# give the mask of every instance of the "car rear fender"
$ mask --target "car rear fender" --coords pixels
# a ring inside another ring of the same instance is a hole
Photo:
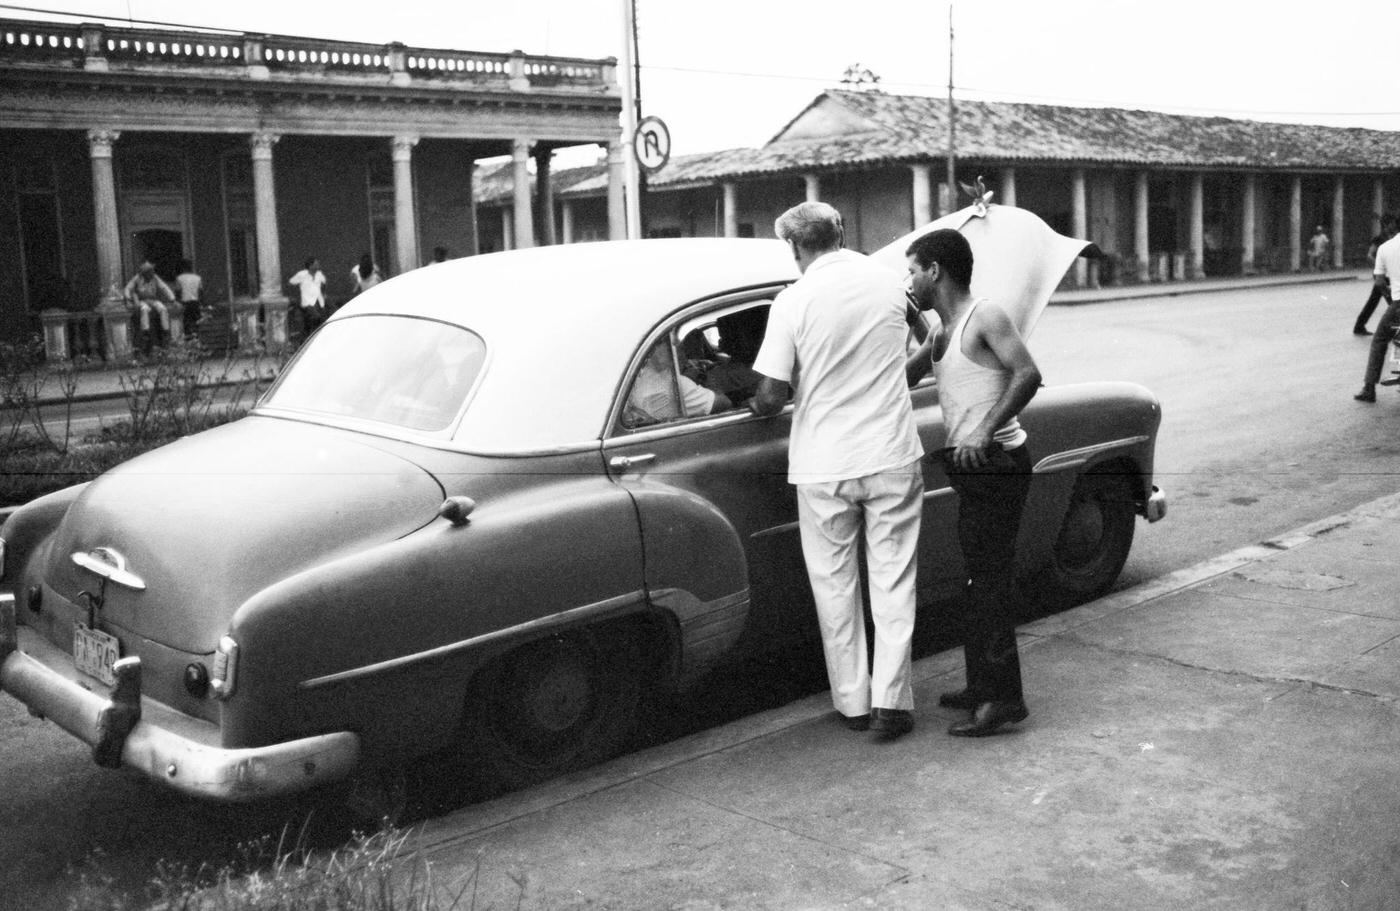
[[[628,497],[603,478],[561,473],[555,482],[482,499],[461,525],[441,518],[405,537],[308,570],[265,589],[238,609],[229,632],[240,649],[240,688],[225,705],[225,738],[240,746],[306,734],[308,724],[319,729],[352,729],[362,734],[367,755],[398,748],[418,752],[448,742],[457,723],[467,682],[480,667],[519,644],[568,629],[629,619],[644,625],[655,647],[672,653],[667,619],[647,601],[642,581],[641,547],[635,514]],[[674,675],[673,657],[657,661],[657,672]]]
[[[4,541],[4,567],[0,577],[0,587],[21,588],[26,574],[31,571],[37,572],[43,561],[36,562],[32,559],[57,529],[68,509],[88,484],[79,484],[40,497],[18,508],[0,527],[0,536]]]

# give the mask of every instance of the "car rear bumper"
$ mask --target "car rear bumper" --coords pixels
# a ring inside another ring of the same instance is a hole
[[[72,666],[68,656],[28,628],[16,626],[13,596],[0,594],[0,688],[26,705],[31,713],[48,719],[92,747],[98,764],[129,766],[186,794],[236,803],[301,792],[350,776],[359,764],[359,737],[352,732],[336,732],[259,747],[231,749],[218,746],[218,725],[191,717],[140,695],[139,659],[127,659],[117,686],[110,689],[94,681],[90,688],[62,670]]]

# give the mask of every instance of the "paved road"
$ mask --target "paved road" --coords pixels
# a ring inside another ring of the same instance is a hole
[[[1387,389],[1373,407],[1352,402],[1366,357],[1367,341],[1350,336],[1351,321],[1365,289],[1352,282],[1088,305],[1047,311],[1031,345],[1050,383],[1129,378],[1152,388],[1163,401],[1165,416],[1159,447],[1158,478],[1171,497],[1169,520],[1150,527],[1142,523],[1122,584],[1128,585],[1253,542],[1400,489],[1400,395]],[[136,778],[97,770],[76,743],[52,726],[28,718],[12,699],[0,699],[0,854],[0,903],[41,910],[66,908],[77,877],[70,869],[99,847],[106,853],[99,866],[134,884],[148,876],[159,858],[193,862],[232,857],[234,844],[276,830],[296,813],[274,809],[238,811],[187,802]],[[695,704],[690,724],[724,721],[723,697],[711,695]],[[796,698],[804,688],[821,686],[818,674],[791,680],[775,699]]]

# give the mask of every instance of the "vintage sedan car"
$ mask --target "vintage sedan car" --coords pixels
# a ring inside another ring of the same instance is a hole
[[[790,411],[764,420],[739,407],[756,378],[744,374],[775,294],[798,276],[788,249],[778,241],[702,239],[569,245],[480,256],[409,272],[358,297],[319,328],[248,417],[140,456],[93,481],[39,499],[16,511],[1,529],[0,687],[91,746],[102,766],[127,766],[187,793],[234,801],[291,793],[446,753],[500,784],[524,784],[604,757],[628,735],[644,693],[688,686],[720,662],[767,649],[814,648],[815,618],[799,546],[795,496],[785,477]],[[1141,386],[1113,383],[1044,388],[1023,416],[1039,459],[1018,556],[1030,589],[1055,604],[1089,599],[1112,585],[1131,546],[1136,515],[1159,516],[1164,505],[1151,480],[1159,403]],[[955,596],[965,581],[954,529],[956,501],[939,466],[928,463],[918,580],[921,607]],[[732,410],[690,415],[681,400],[682,376],[726,382]],[[927,380],[911,391],[926,450],[945,444],[936,385]],[[645,372],[658,370],[647,399],[633,389]]]

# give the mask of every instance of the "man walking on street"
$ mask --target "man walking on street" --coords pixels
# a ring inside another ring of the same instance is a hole
[[[787,403],[789,383],[795,386],[795,403],[789,447],[789,482],[796,486],[802,548],[816,605],[834,706],[851,730],[873,729],[892,739],[912,730],[911,640],[915,616],[915,571],[922,506],[921,448],[905,376],[906,302],[898,277],[860,254],[845,250],[841,216],[828,204],[810,201],[788,210],[774,223],[777,236],[788,243],[803,277],[776,297],[754,368],[763,378],[748,407],[757,415],[776,415]],[[873,666],[868,659],[857,550],[864,537],[875,638]]]
[[[1373,282],[1368,296],[1356,318],[1353,333],[1360,336],[1370,335],[1366,325],[1382,297],[1388,296],[1388,283],[1377,277]],[[1380,232],[1373,239],[1367,253],[1368,258],[1374,266],[1379,247],[1396,234],[1393,221],[1387,217],[1382,219]]]
[[[935,309],[942,325],[911,358],[911,379],[916,379],[932,361],[948,433],[948,447],[940,452],[944,468],[959,499],[958,536],[969,580],[965,597],[964,642],[966,689],[941,695],[940,706],[969,710],[969,718],[948,728],[953,736],[981,737],[1027,717],[1015,633],[1015,617],[1019,600],[1014,574],[1015,543],[1031,479],[1031,461],[1017,416],[1036,393],[1042,376],[1010,318],[994,300],[974,299],[970,291],[974,258],[967,240],[955,230],[941,229],[917,238],[907,251],[911,291],[920,310]]]
[[[1374,266],[1374,281],[1378,287],[1383,286],[1382,294],[1388,304],[1372,338],[1362,390],[1353,397],[1357,401],[1372,403],[1376,401],[1375,388],[1380,379],[1387,352],[1400,327],[1400,304],[1392,299],[1392,290],[1396,279],[1400,274],[1400,233],[1377,247]]]

